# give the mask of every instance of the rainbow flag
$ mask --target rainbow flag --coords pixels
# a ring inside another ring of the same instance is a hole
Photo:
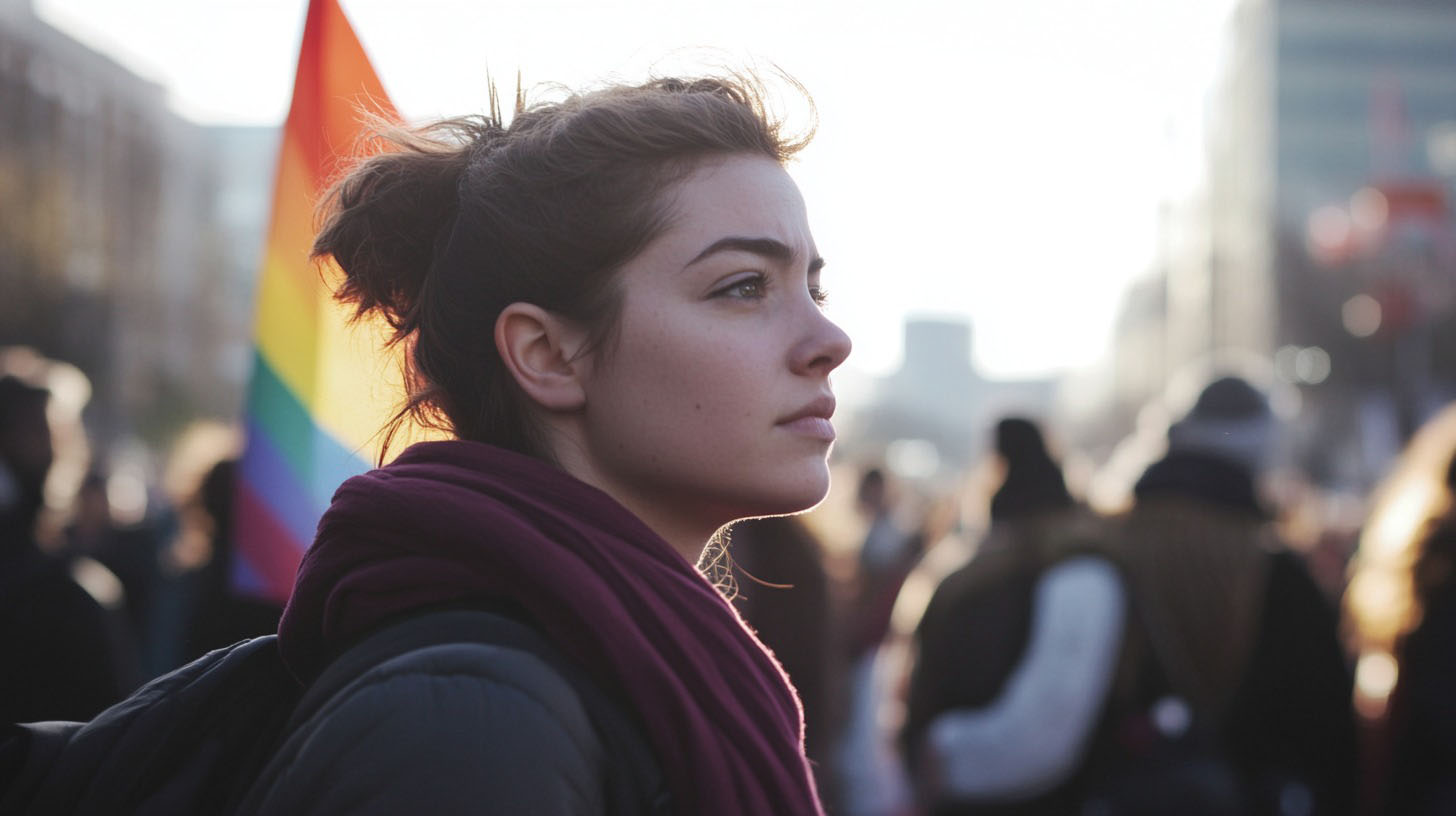
[[[397,115],[337,0],[309,0],[291,107],[284,127],[277,165],[273,206],[256,301],[254,367],[245,410],[246,446],[238,473],[233,587],[243,594],[282,602],[289,596],[298,566],[332,493],[341,481],[366,469],[377,457],[377,435],[401,397],[397,362],[381,350],[386,334],[382,323],[348,325],[349,312],[330,297],[341,273],[332,263],[321,268],[309,260],[316,203],[344,163],[361,146],[361,108],[394,119]]]

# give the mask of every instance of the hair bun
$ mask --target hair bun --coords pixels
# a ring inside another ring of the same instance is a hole
[[[474,156],[501,131],[497,123],[482,116],[442,121],[424,129],[412,130],[375,122],[375,133],[392,149],[364,159],[331,189],[321,205],[323,223],[311,251],[315,259],[333,258],[346,277],[334,297],[356,306],[356,319],[376,310],[396,330],[396,339],[414,330],[416,307],[434,258],[438,237],[452,222],[458,207],[460,179]]]

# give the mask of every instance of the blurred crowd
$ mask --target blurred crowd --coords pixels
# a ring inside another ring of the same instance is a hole
[[[1007,416],[987,430],[993,452],[979,477],[946,484],[898,476],[878,463],[848,463],[859,520],[851,547],[821,510],[806,517],[742,523],[733,530],[740,610],[779,657],[804,696],[810,749],[833,812],[858,816],[1002,814],[1451,814],[1456,802],[1456,405],[1437,415],[1416,434],[1350,523],[1348,510],[1312,520],[1315,489],[1291,490],[1287,463],[1278,461],[1284,428],[1263,389],[1242,376],[1218,376],[1164,430],[1113,506],[1091,506],[1064,474],[1052,429],[1033,417]]]
[[[85,393],[78,397],[72,384],[85,381],[74,369],[14,349],[0,355],[0,487],[0,650],[0,721],[87,720],[149,680],[213,649],[275,630],[282,609],[274,603],[232,594],[229,586],[231,511],[239,441],[234,431],[204,426],[179,442],[164,485],[139,485],[125,473],[107,473],[106,462],[92,461],[79,411]]]
[[[1083,488],[1064,475],[1055,429],[1034,417],[1006,416],[990,429],[989,477],[929,481],[904,476],[881,462],[839,462],[836,500],[806,516],[740,522],[724,535],[734,602],[795,683],[805,708],[807,747],[830,813],[860,816],[979,814],[1456,814],[1456,405],[1427,422],[1363,504],[1358,523],[1339,529],[1312,527],[1289,492],[1269,491],[1281,427],[1264,390],[1247,379],[1225,375],[1212,380],[1170,426],[1116,507],[1088,505]],[[116,473],[73,452],[85,433],[68,402],[62,368],[9,358],[0,377],[0,703],[6,722],[89,718],[147,680],[217,647],[275,629],[279,607],[231,594],[228,580],[237,437],[215,433],[138,515],[118,512]]]

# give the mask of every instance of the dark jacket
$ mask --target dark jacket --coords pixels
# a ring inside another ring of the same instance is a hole
[[[476,643],[450,643],[411,652],[369,670],[328,701],[289,735],[254,787],[244,813],[374,814],[423,813],[439,814],[512,813],[563,816],[608,813],[604,792],[617,758],[607,753],[581,699],[566,679],[538,656],[507,647]]]
[[[6,657],[0,661],[0,722],[88,719],[125,695],[136,683],[136,672],[123,622],[107,611],[72,578],[66,562],[46,557],[32,548],[0,560],[0,647]]]
[[[1136,487],[1137,501],[1123,528],[1119,555],[1131,578],[1136,603],[1154,641],[1164,641],[1157,651],[1174,687],[1210,718],[1256,802],[1283,799],[1280,789],[1294,783],[1305,787],[1313,798],[1311,814],[1352,813],[1356,778],[1356,737],[1352,699],[1353,678],[1338,638],[1338,617],[1300,559],[1274,536],[1248,470],[1218,456],[1176,452],[1150,467]]]
[[[218,650],[156,680],[89,723],[47,723],[6,729],[0,736],[0,814],[131,814],[163,816],[176,813],[402,813],[416,807],[427,813],[580,814],[664,816],[672,809],[659,766],[636,724],[610,696],[521,617],[501,609],[450,608],[407,616],[370,633],[339,655],[306,688],[285,669],[273,635]]]
[[[994,702],[1023,658],[1034,621],[1033,598],[1038,581],[1047,569],[1069,558],[1095,552],[1100,523],[1077,510],[996,523],[970,562],[941,581],[928,605],[915,633],[915,663],[908,683],[906,718],[901,735],[902,748],[911,776],[928,796],[927,812],[939,816],[1017,816],[1075,813],[1080,803],[1085,771],[1032,799],[1012,802],[954,802],[941,799],[924,753],[926,732],[937,716],[955,709],[980,709]]]
[[[679,553],[612,497],[543,461],[479,443],[458,441],[415,444],[386,467],[346,481],[336,493],[303,564],[277,636],[281,659],[300,680],[322,672],[333,654],[394,619],[444,605],[502,602],[516,606],[547,641],[593,682],[578,687],[609,692],[641,727],[680,814],[735,816],[744,813],[823,813],[802,744],[802,715],[796,697],[776,664],[717,589]],[[471,726],[461,738],[479,761],[491,760],[490,750],[511,750],[503,774],[513,774],[523,754],[508,747],[518,737],[493,726],[501,699],[519,700],[509,686],[454,694],[454,683],[445,682],[463,713],[448,716],[434,708],[409,712],[447,727],[461,719]],[[409,720],[398,725],[402,737],[429,738]],[[544,754],[524,753],[526,761],[557,762],[555,744]],[[369,706],[364,717],[385,717],[387,712]],[[373,779],[358,779],[350,786],[371,788]],[[591,768],[589,749],[566,751],[581,754]],[[400,739],[378,737],[398,749]]]

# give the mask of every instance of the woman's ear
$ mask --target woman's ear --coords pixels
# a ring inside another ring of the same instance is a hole
[[[528,397],[545,409],[553,411],[576,411],[585,404],[586,394],[584,383],[588,355],[581,355],[587,340],[587,333],[574,323],[533,304],[517,302],[507,306],[496,319],[494,334],[496,348],[507,369]]]

